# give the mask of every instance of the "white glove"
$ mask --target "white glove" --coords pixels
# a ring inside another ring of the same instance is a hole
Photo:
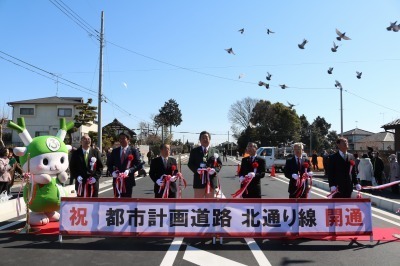
[[[300,177],[299,176],[298,174],[292,174],[292,178],[296,180]]]
[[[115,178],[119,177],[118,176],[118,175],[117,171],[113,171],[112,173],[112,177]]]
[[[309,172],[306,174],[310,177],[311,177],[315,174],[312,172],[313,171]]]
[[[124,175],[128,176],[130,172],[129,170],[125,170],[124,173]]]
[[[200,163],[200,168],[205,168],[206,166],[206,164],[204,163]]]
[[[83,178],[80,176],[78,176],[77,179],[78,182],[81,183],[82,183]]]
[[[162,176],[161,179],[160,177],[157,181],[156,179],[156,182],[158,186],[162,186],[164,183]]]
[[[176,176],[172,176],[170,179],[171,182],[175,182],[176,180]]]
[[[208,172],[209,175],[213,175],[215,173],[215,169],[213,168],[207,168]]]
[[[255,177],[255,173],[253,172],[249,172],[247,175],[248,177],[253,178]]]
[[[337,187],[336,186],[332,186],[331,188],[330,186],[330,191],[333,192],[337,190]]]
[[[89,184],[95,184],[96,183],[96,179],[93,177],[92,177],[88,180],[89,182]]]
[[[244,176],[240,176],[239,179],[240,183],[242,183],[244,181],[245,177]]]
[[[360,184],[356,184],[356,190],[358,190],[358,191],[362,189],[361,185]]]

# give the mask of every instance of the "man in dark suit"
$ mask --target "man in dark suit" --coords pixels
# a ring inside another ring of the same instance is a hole
[[[70,174],[70,178],[75,181],[75,188],[78,197],[98,197],[99,187],[99,180],[102,174],[103,168],[101,157],[99,150],[91,148],[91,138],[86,134],[81,137],[81,146],[76,150],[72,152],[71,158],[69,162]]]
[[[308,190],[308,178],[301,186],[297,187],[297,180],[302,177],[306,169],[303,163],[307,162],[308,164],[307,172],[311,171],[310,170],[310,161],[306,158],[302,158],[303,148],[303,143],[295,143],[293,146],[294,156],[286,161],[284,171],[285,175],[289,180],[288,193],[289,191],[289,198],[307,198]]]
[[[330,186],[332,192],[339,191],[333,195],[333,198],[350,198],[353,190],[353,184],[356,184],[356,189],[361,189],[361,186],[357,182],[356,174],[355,163],[353,155],[347,152],[348,148],[348,140],[342,137],[336,141],[338,151],[330,156],[329,160],[328,173],[329,186]]]
[[[162,198],[164,189],[162,188],[160,191],[160,186],[166,185],[165,180],[162,176],[167,175],[174,176],[178,172],[177,163],[175,158],[169,157],[170,153],[170,145],[162,144],[160,147],[160,154],[162,155],[151,160],[149,175],[152,180],[153,180],[154,184],[154,188],[155,198]],[[169,187],[168,198],[176,198],[177,187],[176,186],[175,180],[172,180]]]
[[[250,174],[252,177],[251,181],[247,187],[247,192],[245,191],[242,195],[243,198],[261,198],[261,192],[260,179],[265,177],[265,173],[266,167],[266,163],[264,159],[256,156],[257,144],[249,142],[246,148],[246,151],[250,156],[243,158],[242,159],[239,175],[242,189],[244,185],[242,180],[245,180],[245,176]],[[257,168],[253,167],[257,165]]]
[[[137,176],[137,171],[143,167],[143,163],[141,163],[140,156],[139,152],[134,148],[129,145],[129,141],[130,137],[128,133],[122,132],[119,136],[120,147],[113,149],[110,157],[110,161],[108,165],[112,171],[113,180],[114,196],[117,197],[132,197],[132,192],[133,188],[136,184],[135,179],[135,173]],[[127,176],[124,180],[125,192],[121,191],[121,186],[119,186],[119,193],[116,184],[119,173],[123,173]]]
[[[194,198],[213,198],[218,196],[219,188],[217,173],[219,172],[222,166],[222,163],[218,153],[218,150],[210,146],[211,137],[210,133],[206,131],[202,131],[199,138],[201,146],[195,148],[191,150],[188,163],[188,166],[194,175],[193,185],[194,193]],[[207,174],[204,174],[204,177],[198,173],[198,168],[203,169],[209,169],[209,178],[211,189],[210,193],[207,192],[207,188],[208,180],[206,180]]]

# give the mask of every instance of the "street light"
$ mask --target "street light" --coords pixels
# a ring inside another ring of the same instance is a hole
[[[338,87],[340,90],[340,104],[341,120],[341,137],[343,137],[343,106],[342,93],[342,89],[343,91],[341,83],[339,81],[335,80],[335,87]]]

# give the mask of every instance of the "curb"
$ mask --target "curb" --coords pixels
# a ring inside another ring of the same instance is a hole
[[[370,198],[371,200],[371,204],[373,207],[377,207],[384,210],[389,212],[396,213],[400,208],[400,203],[393,200],[378,196],[369,194],[370,193],[361,192],[362,197],[365,198]],[[328,192],[330,191],[329,184],[325,182],[318,180],[313,179],[313,186],[324,190]],[[356,198],[358,193],[357,191],[353,190],[352,194],[352,198]]]

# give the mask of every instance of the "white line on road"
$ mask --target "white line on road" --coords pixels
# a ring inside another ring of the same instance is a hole
[[[25,221],[25,218],[22,218],[22,219],[15,221],[0,227],[0,231],[6,229],[22,222]]]
[[[267,258],[264,253],[259,247],[253,238],[245,238],[245,240],[251,251],[253,255],[257,261],[259,265],[266,266],[271,266],[271,264]]]
[[[201,250],[191,246],[187,246],[186,250],[184,254],[183,259],[192,263],[196,265],[203,266],[219,266],[223,265],[236,266],[246,266],[246,265],[223,257],[203,250]],[[269,264],[262,264],[265,265],[271,265]]]
[[[182,246],[183,238],[181,237],[175,237],[172,242],[161,263],[160,266],[166,266],[173,265],[180,248],[181,244]]]

